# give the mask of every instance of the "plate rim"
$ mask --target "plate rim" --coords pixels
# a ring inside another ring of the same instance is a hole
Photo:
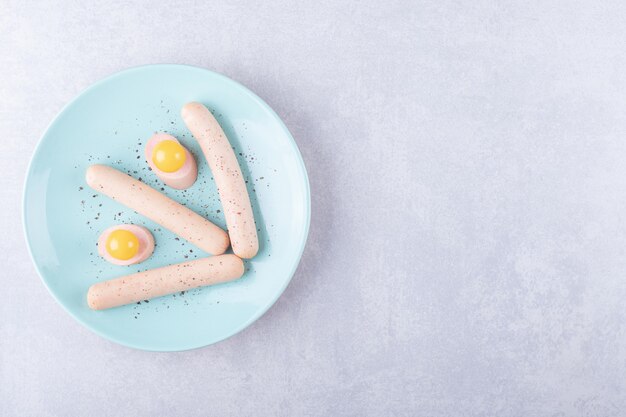
[[[262,99],[251,90],[239,82],[215,71],[192,65],[159,63],[161,64],[149,64],[131,67],[115,72],[89,85],[64,104],[39,137],[26,168],[26,174],[22,190],[21,220],[28,253],[37,274],[52,297],[69,315],[86,328],[98,335],[110,341],[127,347],[145,351],[162,352],[172,352],[192,350],[201,348],[215,344],[230,338],[240,333],[259,319],[276,303],[290,283],[301,261],[308,239],[311,217],[311,207],[310,184],[306,167],[301,153],[291,133],[283,121],[273,109]],[[250,318],[227,335],[207,342],[163,348],[146,344],[128,342],[108,334],[93,327],[72,311],[63,303],[51,289],[34,256],[29,237],[26,215],[27,207],[27,191],[32,180],[33,163],[41,150],[42,144],[48,132],[75,101],[97,87],[116,78],[132,72],[162,68],[176,68],[204,72],[234,86],[245,93],[277,120],[279,127],[284,131],[295,154],[298,167],[302,174],[305,196],[304,206],[305,210],[304,235],[297,253],[297,258],[288,274],[288,278],[267,304],[258,309]]]

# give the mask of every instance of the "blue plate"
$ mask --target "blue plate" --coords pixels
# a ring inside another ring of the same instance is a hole
[[[306,171],[299,151],[287,128],[269,106],[246,88],[224,76],[199,68],[177,65],[150,65],[120,72],[90,87],[62,110],[42,137],[30,164],[25,187],[23,211],[25,231],[32,258],[43,281],[57,301],[77,320],[93,331],[117,343],[140,349],[159,351],[176,351],[202,347],[232,336],[252,323],[271,307],[287,286],[298,264],[306,242],[310,219],[310,194]],[[85,184],[85,170],[92,164],[106,164],[127,171],[224,228],[225,223],[214,181],[202,153],[180,118],[180,108],[188,101],[202,102],[212,110],[231,141],[247,180],[260,238],[260,252],[254,259],[246,262],[246,273],[240,280],[216,286],[197,289],[105,311],[92,311],[87,307],[86,294],[89,286],[97,282],[147,269],[207,256],[204,252],[127,208],[92,190]],[[163,185],[147,167],[143,154],[144,143],[157,130],[175,135],[195,155],[199,170],[198,180],[189,190],[178,191]],[[100,233],[108,227],[120,223],[132,223],[146,226],[153,232],[157,245],[153,256],[139,265],[124,267],[111,265],[97,255],[95,243]]]

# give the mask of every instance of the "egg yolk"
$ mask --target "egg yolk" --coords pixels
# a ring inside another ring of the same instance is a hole
[[[177,142],[173,140],[163,140],[155,145],[153,149],[152,156],[153,162],[159,170],[170,173],[178,171],[184,164],[186,160],[186,155],[185,148]]]
[[[139,250],[139,241],[136,235],[129,231],[121,229],[117,229],[110,233],[106,242],[106,249],[110,256],[119,260],[128,260],[136,256]]]

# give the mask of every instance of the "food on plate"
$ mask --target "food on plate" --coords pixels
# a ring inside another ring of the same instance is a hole
[[[233,251],[238,256],[244,258],[252,258],[257,254],[259,246],[256,227],[250,200],[242,173],[234,152],[224,132],[217,121],[205,106],[196,102],[192,102],[185,105],[181,111],[181,115],[187,126],[201,146],[214,177],[222,204]]]
[[[98,252],[104,259],[113,264],[122,266],[136,264],[144,261],[153,253],[155,245],[153,236],[149,230],[141,226],[129,224],[121,224],[106,229],[100,236],[98,240]]]
[[[89,289],[87,296],[87,301],[90,308],[96,310],[101,310],[120,306],[195,288],[210,285],[231,281],[241,277],[244,272],[243,261],[237,256],[230,254],[214,256],[140,272],[92,285]]]
[[[103,165],[92,165],[86,171],[86,182],[93,189],[132,209],[138,213],[157,223],[205,251],[211,254],[216,255],[224,253],[229,245],[229,238],[227,233],[217,226],[186,207],[167,197],[149,186],[114,168]]]
[[[152,170],[164,183],[173,188],[178,189],[186,189],[193,185],[197,177],[197,167],[196,162],[193,156],[174,136],[164,133],[157,133],[148,140],[145,149],[145,156],[148,163]]]

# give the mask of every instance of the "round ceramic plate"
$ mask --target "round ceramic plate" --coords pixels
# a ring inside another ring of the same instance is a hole
[[[46,286],[62,306],[82,324],[110,340],[135,348],[160,351],[177,351],[205,346],[232,336],[252,323],[271,307],[287,286],[299,262],[307,237],[310,218],[310,195],[306,171],[299,151],[287,128],[267,104],[243,86],[221,75],[199,68],[176,65],[151,65],[123,71],[93,85],[63,109],[44,134],[33,156],[26,179],[23,213],[26,236],[33,261]],[[224,228],[225,222],[215,184],[200,148],[181,120],[180,108],[189,101],[201,102],[211,109],[234,147],[247,183],[259,232],[260,250],[254,259],[246,262],[246,272],[241,279],[225,284],[197,289],[109,310],[91,311],[86,302],[87,289],[94,283],[143,270],[208,256],[196,247],[127,208],[89,188],[84,179],[86,169],[92,164],[106,164],[127,172]],[[180,191],[167,187],[149,170],[142,153],[146,140],[156,131],[173,134],[193,153],[198,163],[198,181],[188,190]],[[119,223],[139,224],[151,229],[157,244],[154,254],[142,264],[125,267],[111,265],[98,256],[95,244],[103,229]]]

